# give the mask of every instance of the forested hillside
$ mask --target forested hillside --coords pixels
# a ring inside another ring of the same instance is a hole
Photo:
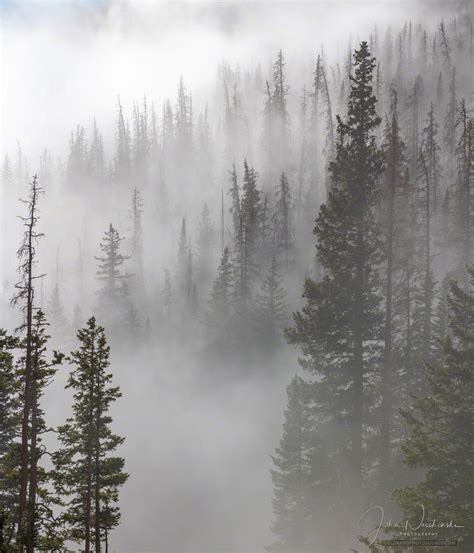
[[[474,24],[469,6],[451,17],[431,22],[409,20],[400,26],[374,25],[366,37],[341,36],[343,56],[321,47],[304,61],[292,58],[282,49],[248,67],[222,61],[216,69],[213,91],[206,97],[188,88],[184,74],[176,85],[176,96],[161,102],[144,95],[130,104],[115,96],[114,137],[101,130],[94,114],[64,132],[64,154],[50,150],[47,135],[38,137],[43,152],[38,160],[21,148],[4,153],[1,172],[2,277],[0,351],[0,551],[64,551],[79,546],[81,551],[109,551],[110,532],[122,522],[119,491],[130,475],[121,451],[124,431],[115,427],[113,404],[121,401],[121,388],[115,384],[114,355],[136,387],[152,358],[159,358],[156,371],[179,372],[179,356],[218,391],[243,381],[258,382],[269,402],[277,401],[274,389],[284,380],[288,385],[280,444],[271,454],[272,470],[259,476],[273,481],[273,519],[257,521],[271,530],[270,550],[364,550],[369,529],[360,527],[360,518],[372,505],[384,505],[386,518],[418,517],[418,505],[424,505],[427,519],[454,521],[463,528],[437,535],[459,539],[457,552],[472,549],[472,441],[474,202]],[[52,382],[56,394],[69,393],[72,402],[59,425],[51,429],[45,397]],[[151,436],[152,416],[139,422],[160,452],[160,428]],[[172,416],[163,423],[179,441]],[[134,411],[127,413],[127,429],[134,428]],[[157,385],[153,400],[160,404],[164,394]],[[280,429],[281,421],[274,418],[271,427]]]

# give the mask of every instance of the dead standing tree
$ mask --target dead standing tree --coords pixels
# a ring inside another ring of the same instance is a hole
[[[33,526],[30,522],[28,514],[32,516],[35,510],[35,505],[28,505],[28,489],[30,460],[29,439],[31,432],[31,420],[33,401],[32,393],[33,379],[33,322],[35,293],[34,288],[34,281],[44,276],[43,274],[35,275],[34,270],[36,263],[36,243],[44,235],[36,230],[39,219],[38,200],[43,191],[38,182],[37,176],[34,175],[30,187],[28,198],[22,201],[27,207],[27,216],[20,216],[25,229],[22,242],[17,252],[19,263],[18,271],[21,278],[15,286],[17,292],[12,299],[12,305],[20,304],[25,317],[17,331],[24,333],[24,347],[25,351],[23,377],[23,401],[21,431],[20,469],[19,498],[17,520],[17,542],[22,545],[27,544],[28,552],[33,551]]]

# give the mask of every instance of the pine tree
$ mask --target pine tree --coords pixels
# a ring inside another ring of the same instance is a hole
[[[89,167],[88,171],[92,178],[99,184],[103,183],[105,176],[105,164],[104,153],[103,138],[97,127],[96,119],[94,117],[93,124],[92,137],[90,146],[89,159]]]
[[[180,298],[186,300],[188,297],[188,279],[189,261],[188,242],[186,226],[186,220],[183,216],[178,246],[177,265],[177,269],[178,287],[180,295]]]
[[[288,156],[288,147],[290,128],[290,119],[287,104],[287,100],[289,89],[284,72],[285,62],[282,50],[280,50],[273,65],[273,88],[271,100],[272,104],[272,112],[274,119],[274,134],[273,138],[276,147],[274,153],[275,155],[274,162],[286,164]]]
[[[59,333],[64,333],[68,327],[68,323],[64,311],[64,307],[62,303],[60,290],[58,282],[56,283],[53,289],[49,303],[48,308],[48,312],[52,327]]]
[[[132,260],[134,264],[138,291],[143,294],[145,284],[143,262],[143,227],[142,223],[143,209],[143,201],[140,191],[135,187],[132,194],[129,216],[131,223],[130,251]]]
[[[172,306],[174,301],[171,283],[170,272],[168,269],[164,269],[164,281],[163,288],[160,293],[161,299],[161,304],[163,313],[168,320],[172,317]]]
[[[31,409],[29,431],[29,474],[27,507],[28,519],[24,532],[24,544],[27,552],[33,552],[36,548],[40,550],[57,549],[63,546],[64,537],[61,528],[54,515],[54,507],[58,505],[59,500],[50,490],[50,474],[40,462],[45,455],[51,455],[43,442],[43,437],[49,430],[46,423],[41,405],[41,399],[47,386],[52,382],[58,366],[62,363],[64,355],[54,350],[51,360],[45,358],[50,337],[46,332],[47,322],[43,311],[37,310],[33,318],[32,341],[32,358]],[[27,347],[26,340],[22,346]]]
[[[426,187],[430,189],[427,193],[429,197],[429,205],[430,209],[434,214],[438,211],[440,195],[439,187],[441,174],[440,169],[440,147],[437,140],[438,129],[438,125],[435,118],[434,106],[431,102],[426,121],[426,125],[422,131],[422,142],[419,154],[419,164],[421,167],[420,171]]]
[[[240,193],[237,178],[236,169],[234,164],[231,171],[229,172],[230,178],[231,187],[228,192],[231,197],[232,204],[230,209],[230,213],[232,214],[234,241],[237,237],[239,232],[241,215],[240,210]]]
[[[205,284],[210,278],[210,266],[212,261],[215,238],[214,228],[210,216],[208,205],[206,202],[203,206],[201,213],[201,217],[198,228],[197,242],[198,258],[198,271],[199,277]]]
[[[400,367],[397,361],[401,356],[402,343],[399,338],[403,334],[400,327],[405,318],[403,297],[407,271],[406,260],[408,255],[405,232],[410,228],[410,191],[408,179],[408,165],[405,158],[405,146],[402,140],[399,123],[398,98],[396,91],[392,88],[391,93],[391,113],[385,129],[383,146],[385,157],[385,164],[382,185],[382,201],[381,224],[383,235],[386,262],[384,290],[385,309],[383,367],[381,387],[380,474],[380,485],[386,491],[391,489],[391,479],[393,475],[393,463],[395,431],[398,379]]]
[[[473,258],[474,221],[474,119],[467,110],[463,99],[459,104],[457,120],[460,134],[456,149],[457,167],[457,173],[454,188],[454,208],[451,216],[454,236],[452,238],[456,251],[456,265],[455,269],[462,283],[467,286],[467,274],[466,267],[470,266]]]
[[[273,216],[274,234],[275,249],[279,257],[282,261],[288,272],[294,261],[294,245],[293,241],[294,229],[294,223],[293,204],[289,184],[285,173],[282,173],[276,194],[276,203],[275,212]]]
[[[417,398],[411,408],[403,411],[408,433],[402,444],[406,464],[424,470],[422,480],[416,485],[396,490],[394,496],[401,507],[409,517],[419,517],[420,504],[424,506],[427,520],[453,521],[458,527],[448,537],[463,538],[457,545],[459,551],[468,552],[474,539],[471,522],[474,493],[472,474],[472,430],[474,422],[472,409],[474,352],[474,269],[470,268],[470,288],[464,291],[454,280],[449,284],[448,299],[449,327],[448,335],[443,343],[443,356],[439,362],[426,365],[428,387],[426,396]],[[441,535],[446,535],[440,528]]]
[[[79,348],[70,354],[69,361],[74,367],[70,374],[67,386],[73,393],[73,413],[66,423],[58,428],[58,436],[62,447],[54,454],[56,482],[57,487],[66,497],[66,509],[64,517],[68,528],[68,539],[83,544],[84,552],[100,553],[103,539],[120,521],[120,511],[118,505],[119,490],[129,476],[123,471],[124,459],[115,455],[115,451],[125,439],[113,433],[110,427],[112,419],[109,413],[110,407],[121,395],[119,387],[112,386],[112,375],[107,373],[110,351],[103,327],[99,326],[93,316],[87,322],[86,326],[78,332]]]
[[[21,416],[21,409],[19,393],[21,384],[15,367],[13,352],[18,346],[18,339],[7,334],[5,330],[0,329],[0,551],[7,552],[12,540],[14,529],[15,517],[18,507],[19,475],[18,468],[20,464],[19,456],[20,452],[18,438],[20,432]]]
[[[27,543],[30,552],[32,550],[33,538],[27,509],[28,505],[28,486],[30,474],[29,466],[30,460],[29,442],[31,421],[34,399],[32,392],[34,376],[33,353],[34,337],[35,281],[43,275],[35,275],[36,255],[36,244],[43,234],[37,231],[39,216],[38,204],[39,198],[43,191],[34,174],[30,187],[28,200],[23,200],[27,208],[27,217],[21,217],[25,230],[23,240],[17,253],[20,264],[18,270],[20,274],[20,280],[16,285],[17,292],[11,301],[15,305],[20,304],[24,314],[24,318],[21,328],[23,334],[24,361],[21,376],[21,392],[22,412],[20,462],[20,481],[18,505],[16,542],[18,546]],[[29,508],[34,512],[34,504]]]
[[[258,262],[257,257],[260,252],[261,240],[262,217],[263,207],[261,201],[260,192],[257,187],[257,173],[253,168],[248,166],[246,159],[244,165],[244,175],[239,212],[240,216],[234,248],[234,314],[237,318],[242,331],[248,332],[248,323],[251,310],[251,300],[255,277],[258,273]]]
[[[115,177],[121,182],[127,182],[131,174],[131,156],[130,133],[123,113],[123,109],[119,97],[118,102],[117,129],[116,134]]]
[[[217,276],[213,284],[212,290],[208,304],[207,322],[211,327],[219,328],[227,323],[231,314],[232,298],[232,289],[233,285],[234,271],[230,257],[229,247],[225,247],[219,264]]]
[[[255,256],[259,243],[260,231],[262,216],[262,211],[261,194],[257,187],[257,181],[258,175],[254,168],[249,166],[246,160],[244,160],[244,173],[240,211],[241,223],[245,229],[247,246],[251,256]]]
[[[308,407],[307,383],[295,374],[287,388],[288,405],[284,415],[283,431],[279,446],[272,457],[274,468],[271,472],[274,489],[273,507],[274,519],[272,526],[272,531],[277,537],[277,542],[269,549],[282,550],[303,550],[309,546],[308,537],[314,523],[311,519],[311,466],[312,462],[311,439],[311,417]]]
[[[263,346],[271,349],[278,343],[282,329],[287,321],[287,312],[286,293],[275,256],[274,255],[271,264],[263,280],[260,294],[258,294],[256,299],[257,307],[257,313],[258,329],[262,337]]]
[[[430,361],[433,343],[432,326],[433,305],[435,289],[432,260],[433,256],[433,218],[438,209],[439,195],[438,185],[439,181],[439,147],[436,141],[437,127],[434,117],[434,107],[431,103],[426,126],[423,130],[423,139],[419,154],[418,163],[418,225],[420,235],[418,245],[419,250],[418,254],[422,263],[417,293],[418,297],[418,306],[415,314],[417,330],[420,344],[419,350],[421,354],[419,366],[424,361]],[[418,379],[416,386],[423,386],[422,379]]]
[[[99,309],[103,317],[114,334],[118,332],[124,313],[128,311],[129,307],[129,301],[126,284],[127,280],[131,275],[120,271],[123,263],[130,258],[120,253],[120,245],[123,239],[111,223],[108,230],[104,234],[103,240],[100,245],[103,256],[94,258],[100,263],[96,274],[96,278],[102,285],[98,291]]]
[[[457,101],[456,94],[457,90],[456,73],[456,68],[452,68],[452,75],[449,90],[449,98],[444,121],[444,139],[447,173],[450,177],[454,170],[455,164],[456,138],[456,121]]]
[[[371,56],[366,42],[362,42],[359,49],[354,54],[354,63],[348,107],[347,123],[338,118],[339,141],[335,160],[330,167],[334,184],[327,203],[322,206],[316,222],[317,256],[326,272],[323,280],[318,283],[306,278],[304,293],[306,304],[302,311],[294,314],[294,326],[287,334],[290,343],[301,345],[303,355],[302,366],[318,375],[326,392],[323,409],[326,418],[336,417],[345,430],[340,439],[348,445],[344,453],[350,468],[348,481],[355,494],[360,498],[365,462],[364,455],[365,435],[371,403],[369,382],[374,378],[378,363],[377,349],[373,345],[381,340],[381,317],[376,268],[381,262],[382,254],[379,229],[376,220],[377,182],[382,170],[383,153],[376,147],[374,131],[381,122],[375,111],[376,99],[372,92],[372,80],[375,61]],[[347,501],[355,500],[348,490]]]

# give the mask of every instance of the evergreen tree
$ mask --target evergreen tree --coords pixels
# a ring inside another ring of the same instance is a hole
[[[53,289],[49,303],[48,312],[52,327],[59,333],[64,333],[68,325],[66,317],[64,312],[64,308],[62,303],[59,285],[60,284],[56,283]]]
[[[96,180],[97,183],[102,184],[105,178],[105,163],[104,154],[103,137],[99,131],[94,117],[93,124],[92,137],[90,146],[89,159],[89,167],[88,171],[92,178]]]
[[[272,262],[263,280],[260,294],[256,297],[257,309],[257,319],[261,336],[262,336],[263,346],[271,348],[275,346],[279,339],[282,330],[287,320],[286,290],[283,285],[283,280],[280,274],[275,256],[273,256]]]
[[[128,124],[125,120],[121,103],[119,97],[118,102],[117,129],[116,134],[116,144],[115,167],[115,175],[120,182],[127,182],[131,173],[131,154],[130,133]]]
[[[273,507],[274,519],[272,526],[272,531],[277,537],[277,542],[269,549],[282,550],[302,550],[311,545],[308,540],[313,522],[311,516],[311,479],[312,451],[310,446],[311,442],[311,416],[308,404],[307,383],[295,374],[287,388],[288,405],[284,415],[283,431],[279,446],[272,457],[274,468],[271,472],[274,489]]]
[[[15,517],[18,507],[19,475],[18,469],[20,462],[19,456],[20,452],[18,438],[21,423],[20,386],[19,376],[16,369],[14,361],[13,350],[18,347],[18,340],[14,337],[8,335],[5,330],[0,329],[0,551],[7,552],[11,544],[14,530]]]
[[[282,173],[276,194],[276,208],[273,216],[275,248],[278,255],[288,272],[294,260],[294,245],[293,241],[294,229],[294,221],[293,204],[289,184],[285,174]]]
[[[234,240],[236,239],[239,233],[241,213],[240,212],[240,194],[235,166],[234,164],[231,171],[229,172],[230,178],[231,187],[228,192],[231,197],[232,204],[230,210],[231,215],[232,213],[233,228],[234,236]]]
[[[219,264],[217,276],[213,284],[212,290],[208,304],[208,309],[207,320],[209,325],[215,328],[219,328],[227,323],[231,314],[232,298],[232,291],[234,271],[230,257],[229,247],[225,247]]]
[[[64,517],[68,530],[68,539],[83,544],[84,552],[101,553],[103,539],[120,521],[120,511],[117,503],[120,488],[129,476],[123,471],[124,459],[115,455],[115,451],[125,439],[113,433],[110,426],[112,421],[109,411],[111,406],[121,395],[120,388],[112,386],[112,375],[107,373],[110,351],[103,327],[99,326],[93,316],[87,322],[86,326],[78,332],[79,348],[71,353],[69,359],[74,368],[70,374],[67,386],[73,393],[73,413],[66,423],[58,428],[58,435],[61,447],[54,455],[57,488],[66,496],[66,508]]]
[[[463,99],[459,104],[457,120],[460,134],[456,149],[457,165],[457,173],[454,188],[453,209],[451,214],[453,231],[452,242],[456,250],[455,269],[462,283],[467,287],[467,274],[466,267],[471,265],[473,257],[474,213],[474,120],[467,110]]]
[[[170,272],[168,269],[164,269],[164,283],[163,288],[160,293],[161,299],[161,304],[163,313],[168,320],[172,317],[172,307],[174,300],[173,296],[171,283]]]
[[[208,205],[206,202],[203,206],[201,213],[201,217],[198,228],[197,242],[198,256],[198,271],[199,277],[205,284],[210,278],[210,266],[212,261],[215,238],[214,228],[210,216]]]
[[[131,204],[129,214],[131,225],[130,250],[132,260],[134,265],[138,291],[143,295],[145,282],[143,263],[143,227],[142,223],[143,209],[143,201],[140,191],[135,187],[132,193]]]
[[[188,284],[189,276],[188,272],[189,268],[189,261],[188,242],[186,226],[186,220],[183,216],[178,246],[177,267],[178,286],[180,294],[180,298],[186,300],[188,297]]]
[[[403,411],[408,433],[401,446],[408,466],[420,468],[424,475],[417,485],[395,490],[394,495],[401,508],[411,517],[419,517],[420,504],[424,506],[427,520],[452,521],[459,526],[447,536],[462,539],[457,545],[459,550],[465,552],[470,551],[474,536],[471,523],[474,493],[472,474],[472,459],[473,455],[472,430],[474,423],[472,407],[474,354],[474,269],[470,268],[470,288],[464,291],[454,280],[449,284],[448,301],[449,324],[447,337],[443,342],[443,355],[439,362],[427,365],[428,390],[426,396],[417,398],[411,408]],[[445,536],[444,530],[438,530]]]
[[[28,552],[33,552],[36,548],[40,550],[57,550],[63,546],[64,538],[61,526],[54,514],[54,509],[59,503],[57,496],[51,492],[50,487],[51,476],[41,461],[44,456],[52,454],[45,446],[43,438],[49,430],[44,417],[44,412],[41,406],[41,399],[47,386],[52,382],[58,366],[62,363],[64,355],[54,350],[51,361],[46,358],[47,347],[50,337],[46,332],[47,322],[43,312],[39,310],[34,314],[32,333],[32,359],[31,408],[29,430],[29,475],[27,509],[28,516],[26,526],[24,530],[23,544]],[[26,339],[21,347],[26,348],[27,344]]]
[[[130,258],[120,253],[120,245],[123,239],[115,228],[110,223],[108,231],[104,233],[103,240],[100,245],[103,256],[94,258],[100,263],[96,274],[96,278],[102,285],[98,291],[99,309],[103,317],[106,320],[114,335],[118,332],[120,324],[125,314],[129,308],[129,301],[126,283],[131,274],[121,272],[121,268],[123,263]]]
[[[370,461],[365,458],[366,434],[371,408],[371,384],[376,376],[379,360],[376,345],[381,339],[381,316],[376,267],[380,264],[382,256],[380,233],[376,220],[377,182],[382,170],[383,153],[376,147],[374,131],[381,122],[375,111],[376,99],[371,91],[375,61],[371,56],[366,42],[362,42],[359,49],[354,54],[354,63],[348,107],[347,123],[338,118],[339,141],[335,160],[330,166],[333,184],[327,203],[322,206],[315,227],[318,258],[325,270],[325,277],[318,284],[306,278],[304,293],[306,304],[302,311],[294,314],[294,327],[288,331],[289,342],[301,346],[304,357],[301,362],[303,367],[317,374],[320,380],[319,388],[325,392],[319,395],[322,411],[328,419],[336,418],[341,432],[339,448],[343,456],[339,463],[346,461],[350,472],[344,478],[347,487],[346,501],[360,501],[365,468]]]
[[[392,487],[396,449],[398,420],[397,414],[401,396],[400,384],[401,372],[412,368],[403,366],[404,335],[407,331],[405,324],[409,308],[406,301],[412,288],[410,276],[413,269],[412,246],[414,230],[412,224],[414,213],[414,191],[409,181],[408,164],[405,155],[405,145],[401,137],[401,131],[399,123],[398,98],[397,92],[392,87],[390,115],[385,127],[383,148],[385,156],[385,162],[381,193],[381,225],[385,254],[385,266],[383,270],[385,314],[384,331],[383,367],[381,387],[380,468],[380,486],[383,497]]]
[[[22,346],[24,350],[23,365],[21,372],[21,399],[22,407],[19,491],[17,521],[16,544],[20,546],[26,544],[28,548],[28,553],[32,550],[34,541],[30,514],[35,512],[35,505],[28,502],[28,488],[30,476],[30,450],[31,420],[34,402],[32,391],[34,378],[33,352],[34,340],[35,281],[42,276],[35,274],[36,256],[36,243],[44,235],[37,230],[39,218],[38,201],[43,192],[35,174],[30,186],[28,199],[23,201],[27,208],[27,215],[21,218],[25,229],[23,240],[18,251],[20,280],[16,285],[17,292],[11,301],[15,305],[20,304],[25,315],[21,327],[23,334]]]

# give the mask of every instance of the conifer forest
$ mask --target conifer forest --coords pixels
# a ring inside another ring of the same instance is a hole
[[[171,2],[120,0],[29,1],[0,1],[0,553],[67,552],[102,553],[363,553],[471,553],[474,546],[474,6],[470,0],[346,0],[302,2]]]

